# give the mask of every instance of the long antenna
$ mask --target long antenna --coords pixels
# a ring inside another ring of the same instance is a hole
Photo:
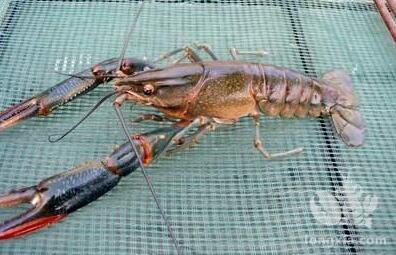
[[[48,136],[48,141],[52,143],[55,143],[61,140],[73,131],[84,121],[99,107],[108,99],[114,95],[118,94],[120,92],[115,91],[114,92],[110,92],[110,93],[106,95],[97,102],[81,119],[65,132],[62,134],[53,134]]]
[[[160,204],[158,197],[150,180],[148,176],[139,153],[129,134],[130,134],[125,123],[122,113],[118,107],[114,106],[117,116],[121,123],[124,132],[135,153],[138,157],[138,162],[149,189],[153,197],[163,219],[167,227],[168,232],[176,249],[178,255],[182,254],[175,237],[170,224]],[[139,8],[136,13],[135,17],[131,24],[129,31],[125,39],[123,47],[121,52],[118,66],[117,70],[121,70],[122,61],[125,55],[128,45],[131,36],[136,27],[138,19],[143,9],[144,4],[144,0],[143,0]]]
[[[136,13],[135,17],[131,24],[129,31],[125,39],[124,43],[120,56],[117,70],[119,70],[121,69],[122,61],[125,55],[129,43],[130,37],[131,39],[132,34],[136,27],[138,19],[143,9],[145,0],[143,0],[139,8]]]
[[[166,225],[170,236],[174,244],[177,251],[177,255],[182,254],[172,230],[171,225],[168,220],[160,204],[158,197],[150,180],[144,166],[142,161],[141,156],[132,140],[132,139],[125,123],[122,113],[118,107],[114,106],[117,116],[122,126],[123,131],[137,156],[139,165],[141,169],[145,179],[150,191],[151,192],[157,206]]]

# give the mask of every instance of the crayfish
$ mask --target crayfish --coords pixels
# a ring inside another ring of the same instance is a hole
[[[119,107],[125,102],[131,102],[153,107],[164,114],[147,114],[139,117],[136,121],[152,120],[157,121],[173,121],[172,126],[133,136],[129,143],[122,145],[104,160],[86,163],[73,169],[41,181],[38,185],[13,191],[0,197],[0,207],[14,206],[24,202],[31,203],[33,207],[21,215],[0,224],[0,239],[7,239],[23,235],[57,222],[72,212],[95,200],[116,186],[120,179],[134,171],[139,165],[140,159],[145,166],[149,164],[163,152],[182,149],[193,145],[205,133],[219,126],[232,124],[244,117],[251,117],[255,124],[255,135],[253,144],[265,159],[279,158],[302,152],[302,148],[271,154],[265,149],[260,136],[260,114],[287,118],[296,117],[330,117],[336,132],[347,146],[361,146],[365,139],[365,124],[358,107],[358,101],[354,93],[350,76],[343,70],[328,71],[321,79],[312,78],[293,70],[278,66],[246,62],[239,59],[237,49],[230,49],[234,60],[220,61],[207,45],[199,45],[195,48],[204,49],[213,60],[204,62],[192,47],[183,47],[167,54],[152,63],[132,58],[125,58],[117,65],[119,59],[110,59],[74,75],[59,84],[32,98],[9,108],[0,113],[0,132],[28,118],[39,115],[46,116],[57,107],[64,104],[104,83],[114,82],[114,106]],[[180,52],[186,53],[175,63],[162,68],[155,67],[156,63]],[[186,136],[186,132],[193,128],[197,128],[193,133]],[[192,63],[179,63],[186,58]],[[138,150],[132,149],[133,143]]]
[[[161,121],[170,119],[176,121],[170,128],[157,130],[140,136],[139,149],[148,164],[172,143],[176,148],[189,146],[207,131],[219,125],[231,124],[246,116],[252,117],[256,125],[254,144],[266,159],[281,157],[301,152],[301,148],[272,155],[263,148],[259,133],[259,117],[261,112],[269,116],[294,117],[310,117],[330,116],[336,131],[347,146],[360,146],[364,143],[365,126],[361,115],[357,108],[359,103],[353,93],[351,79],[344,71],[336,70],[325,74],[321,80],[313,79],[290,69],[269,65],[236,61],[201,61],[190,47],[184,48],[193,64],[176,64],[163,68],[154,68],[153,64],[132,58],[124,59],[120,70],[116,71],[116,60],[107,60],[70,78],[35,97],[7,109],[0,114],[1,126],[3,130],[29,117],[37,115],[46,115],[56,107],[114,77],[114,89],[117,93],[114,102],[118,107],[125,102],[135,102],[155,108],[166,115],[147,114],[139,117],[136,121],[149,120]],[[4,223],[0,227],[0,239],[17,236],[59,220],[69,213],[98,198],[116,185],[120,178],[139,166],[132,158],[137,157],[126,144],[112,154],[109,159],[101,162],[91,162],[45,180],[36,186],[15,191],[0,198],[0,206],[9,206],[24,202],[30,202],[36,207],[27,213]],[[197,131],[179,144],[180,134],[193,127],[198,127]],[[60,185],[64,188],[60,194],[51,190]],[[95,78],[85,80],[80,77],[92,73]],[[78,178],[80,182],[70,183],[69,178]]]

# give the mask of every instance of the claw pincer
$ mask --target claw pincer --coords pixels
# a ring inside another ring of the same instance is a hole
[[[7,194],[0,196],[0,207],[12,207],[24,203],[30,203],[32,207],[20,215],[6,221],[0,224],[0,240],[5,240],[21,236],[27,234],[58,222],[64,218],[69,214],[102,196],[116,186],[122,177],[128,175],[139,167],[138,155],[135,154],[130,143],[126,143],[120,146],[102,161],[95,161],[87,162],[77,167],[72,169],[48,178],[33,186],[11,191]],[[133,136],[133,140],[141,158],[145,165],[150,164],[167,146],[180,129],[176,127],[169,127],[155,130],[145,134]]]

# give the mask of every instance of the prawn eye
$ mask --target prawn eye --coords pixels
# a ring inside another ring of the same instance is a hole
[[[98,77],[106,74],[106,71],[103,66],[99,65],[94,66],[91,70],[92,74],[96,77]]]
[[[153,94],[154,92],[154,86],[151,84],[147,84],[145,85],[144,85],[143,89],[143,93],[148,96]]]
[[[133,62],[129,59],[124,59],[122,62],[121,66],[121,70],[124,74],[129,75],[133,74],[134,68]]]

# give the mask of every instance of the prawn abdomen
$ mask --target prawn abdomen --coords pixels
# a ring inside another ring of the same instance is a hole
[[[258,65],[259,73],[261,77],[261,81],[259,91],[258,104],[260,111],[270,116],[291,117],[301,117],[312,116],[317,117],[324,113],[323,97],[320,82],[290,69],[269,65]]]

